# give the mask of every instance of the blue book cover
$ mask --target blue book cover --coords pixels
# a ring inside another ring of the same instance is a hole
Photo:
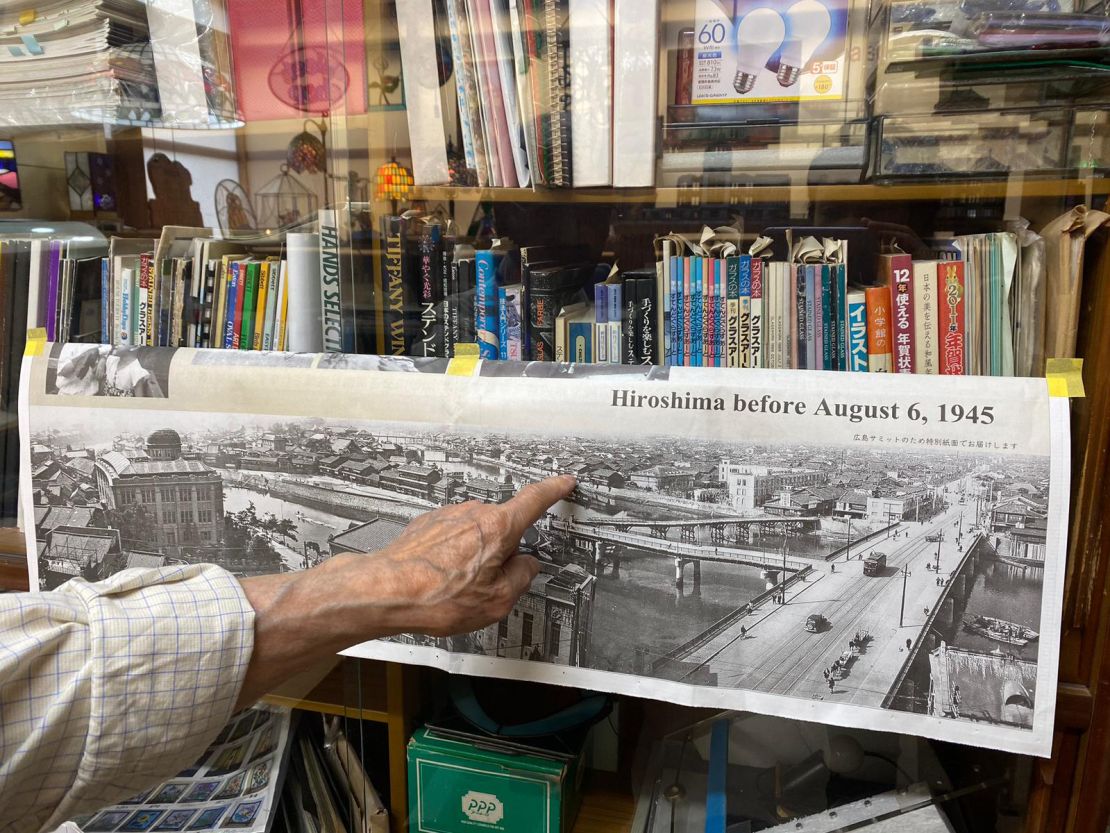
[[[672,365],[680,364],[681,348],[682,309],[681,274],[683,258],[672,255],[671,260],[669,292],[670,296],[670,314],[668,320],[668,328],[670,335],[667,364]]]
[[[230,277],[228,282],[226,308],[227,313],[224,324],[224,336],[223,345],[224,349],[232,349],[234,333],[234,320],[238,297],[240,270],[240,262],[236,261],[230,264]]]
[[[112,296],[110,286],[109,258],[101,258],[101,344],[111,344],[110,327],[110,314],[112,307]]]
[[[685,293],[685,274],[687,262],[687,257],[676,257],[677,264],[675,275],[675,296],[674,329],[675,333],[674,348],[674,364],[679,365],[684,365],[687,352],[685,320],[688,313],[687,304],[688,300]]]
[[[812,265],[805,265],[806,302],[805,311],[807,339],[807,369],[820,369],[817,339],[818,316],[817,299],[818,280],[817,269]]]
[[[821,320],[822,339],[821,344],[822,348],[821,367],[825,370],[833,369],[833,359],[835,355],[835,348],[832,342],[832,266],[825,264],[814,269],[820,269],[821,291],[821,308],[820,312]]]
[[[692,342],[691,346],[692,366],[703,366],[702,356],[703,308],[703,272],[704,258],[699,257],[693,259],[694,272],[692,286],[691,334]]]
[[[727,343],[727,290],[726,267],[724,259],[715,259],[714,293],[715,339],[715,366],[720,367],[726,364],[725,360]]]
[[[496,264],[494,253],[489,250],[480,250],[475,253],[476,287],[476,335],[479,346],[479,356],[484,359],[498,359],[500,354],[498,332]]]
[[[861,291],[854,291],[846,295],[847,317],[847,324],[846,328],[848,341],[847,357],[849,362],[848,369],[852,372],[868,372],[869,368],[867,337],[867,316],[865,294]]]
[[[747,367],[749,363],[750,347],[751,263],[752,259],[750,255],[740,255],[739,262],[738,293],[737,334],[738,346],[737,367]]]
[[[593,338],[594,324],[587,321],[582,321],[568,323],[568,361],[579,363],[590,363],[594,361]]]
[[[498,287],[497,291],[498,299],[498,359],[503,360],[508,360],[508,299],[505,287]]]
[[[593,361],[600,363],[608,363],[608,342],[609,338],[608,327],[608,285],[603,281],[594,284],[594,309],[595,315],[594,338],[594,352]]]
[[[840,263],[835,265],[835,271],[836,291],[834,297],[836,302],[834,320],[836,328],[837,369],[844,371],[848,370],[847,357],[847,279],[846,264]]]

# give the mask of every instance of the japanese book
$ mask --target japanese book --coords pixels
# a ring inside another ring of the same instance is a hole
[[[725,262],[726,280],[726,321],[727,367],[739,367],[741,359],[740,334],[740,258],[737,254],[726,258]]]
[[[848,370],[852,372],[868,372],[869,368],[866,295],[863,291],[854,289],[846,294],[846,310],[847,328],[846,326]]]
[[[658,338],[656,306],[658,302],[654,274],[639,272],[632,278],[637,286],[636,290],[638,311],[635,330],[636,340],[636,356],[638,364],[651,365],[658,363]]]
[[[915,362],[915,372],[926,374],[937,374],[939,370],[937,283],[938,270],[943,262],[933,260],[913,261],[913,305]]]
[[[834,314],[835,334],[835,339],[837,354],[836,369],[843,371],[848,370],[848,336],[847,332],[848,322],[847,291],[847,264],[843,262],[835,263],[835,310]]]
[[[671,308],[671,295],[670,291],[671,281],[670,274],[671,260],[670,253],[675,246],[672,240],[663,240],[663,258],[656,263],[656,281],[655,296],[657,300],[656,307],[656,330],[659,339],[658,346],[659,363],[669,363],[670,349],[670,331],[669,324],[672,313]]]
[[[751,289],[749,335],[749,343],[750,355],[748,366],[754,368],[764,367],[765,343],[765,305],[764,301],[765,287],[765,279],[764,275],[766,263],[762,257],[752,257],[751,264]]]
[[[897,254],[880,254],[878,265],[878,275],[880,282],[886,284],[889,288],[891,300],[891,341],[893,360],[893,372],[904,373],[913,373],[915,366],[915,331],[913,301],[914,294],[913,283],[913,265],[910,255],[899,253]]]
[[[807,293],[806,268],[804,264],[790,264],[790,276],[794,291],[791,298],[792,323],[794,335],[792,343],[792,368],[807,369],[809,352],[809,326],[807,318]]]
[[[767,259],[763,265],[764,306],[763,323],[763,367],[772,368],[778,367],[778,336],[779,328],[778,303],[778,283],[777,264]]]
[[[608,363],[613,364],[622,364],[622,338],[623,286],[616,275],[611,275],[610,279],[606,281],[608,341],[607,349]]]
[[[638,363],[637,340],[636,329],[639,305],[639,300],[638,296],[639,284],[625,275],[622,279],[621,305],[622,303],[621,354],[622,364],[630,365]]]
[[[594,360],[599,363],[608,363],[608,346],[609,338],[608,315],[608,285],[603,281],[594,284],[594,308],[595,318],[594,335],[595,355]]]
[[[138,301],[135,307],[136,323],[135,338],[134,342],[135,346],[151,346],[150,333],[150,279],[153,254],[142,253],[139,260],[139,269],[137,273],[138,289],[137,297]]]
[[[891,352],[890,290],[887,286],[866,287],[868,355],[868,372],[892,372],[893,358]]]
[[[679,364],[689,367],[692,363],[693,311],[693,292],[695,285],[693,271],[695,258],[687,256],[682,258],[681,270],[682,276],[682,328],[681,341],[682,357]]]
[[[718,329],[717,306],[718,292],[717,285],[720,274],[720,258],[707,258],[705,264],[706,274],[703,282],[704,294],[704,365],[709,366],[716,366],[718,354]]]
[[[320,237],[318,233],[308,232],[289,232],[287,238],[288,263],[286,278],[287,287],[286,338],[284,349],[294,352],[323,352],[324,332],[322,322],[323,296],[321,286],[321,263],[319,255]]]
[[[409,0],[396,5],[397,24],[403,71],[402,76],[404,87],[414,183],[421,185],[445,184],[449,182],[446,131],[440,87],[437,32],[432,0]]]
[[[438,357],[443,355],[443,333],[442,324],[439,319],[439,296],[440,288],[439,271],[442,265],[441,256],[441,225],[437,222],[427,222],[421,225],[418,253],[418,279],[420,291],[420,335],[417,343],[413,345],[413,352],[417,355],[427,357]]]
[[[751,300],[751,279],[752,257],[747,254],[738,256],[738,340],[737,367],[749,367],[751,352],[750,348]]]
[[[691,284],[691,365],[696,366],[703,366],[703,316],[704,306],[703,283],[704,278],[703,271],[704,264],[706,259],[702,257],[692,257],[691,262],[693,273]]]
[[[965,375],[967,356],[966,351],[964,261],[941,261],[937,266],[937,278],[938,372],[942,375]]]
[[[476,284],[475,306],[476,314],[476,334],[481,358],[497,359],[499,355],[497,309],[497,288],[495,256],[492,250],[480,250],[475,252]]]
[[[463,343],[472,344],[476,343],[476,321],[475,298],[476,294],[474,249],[468,245],[457,247],[459,251],[456,258],[458,281],[458,301],[457,305],[459,334],[454,343],[458,344]]]
[[[612,183],[612,82],[610,0],[569,0],[569,55],[572,183],[576,187],[607,186]]]
[[[717,258],[715,266],[715,279],[714,283],[715,295],[715,366],[720,367],[726,366],[727,362],[727,280],[725,258]]]
[[[659,0],[614,0],[612,121],[613,143],[613,186],[618,187],[647,187],[654,185],[656,158],[656,111],[652,103],[657,97],[659,46]]]

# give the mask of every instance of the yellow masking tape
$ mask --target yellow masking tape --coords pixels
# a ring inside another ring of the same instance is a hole
[[[37,17],[37,12],[32,9],[21,12],[19,18],[19,23],[22,25],[28,25],[34,22]]]
[[[474,375],[479,359],[479,349],[477,343],[460,343],[455,345],[455,357],[450,360],[447,371],[447,375],[460,376],[469,376]]]
[[[32,328],[27,331],[26,345],[24,355],[29,356],[37,356],[42,355],[46,341],[46,332],[45,328]]]
[[[1048,385],[1049,395],[1053,397],[1070,398],[1085,398],[1085,391],[1082,378],[1083,359],[1051,358],[1046,361],[1046,378]]]

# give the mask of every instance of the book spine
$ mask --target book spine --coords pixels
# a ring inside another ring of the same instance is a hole
[[[593,359],[593,325],[588,322],[570,322],[568,326],[568,337],[569,341],[568,360],[577,363],[591,363]]]
[[[883,262],[885,273],[881,277],[888,283],[891,299],[891,319],[893,366],[894,373],[913,373],[915,366],[913,298],[913,267],[910,255],[884,255]]]
[[[57,240],[51,240],[49,246],[49,267],[47,286],[46,319],[47,339],[52,342],[57,340],[57,316],[62,242]]]
[[[322,324],[323,299],[320,248],[320,235],[314,232],[292,232],[287,235],[287,265],[285,272],[285,342],[281,348],[293,352],[322,352],[324,345],[324,328]]]
[[[682,352],[682,358],[681,365],[690,366],[692,362],[692,303],[693,281],[692,271],[694,258],[687,256],[682,258],[682,334],[681,338]]]
[[[671,282],[670,268],[671,262],[670,251],[672,247],[671,241],[666,240],[663,246],[663,258],[656,265],[656,273],[657,277],[655,295],[656,299],[657,319],[656,323],[658,338],[657,352],[660,364],[669,364],[670,356],[670,340],[671,336],[669,324],[672,313],[670,288]]]
[[[459,340],[455,343],[463,343],[472,344],[476,343],[475,328],[475,311],[474,260],[471,256],[458,260],[459,290],[458,315],[459,319]]]
[[[404,355],[406,351],[405,326],[405,282],[404,249],[405,219],[395,216],[387,216],[382,219],[384,245],[382,251],[382,295],[385,300],[383,322],[386,330],[385,348],[388,355]],[[322,284],[327,285],[327,274],[322,271]],[[325,334],[325,349],[331,352],[332,348],[328,346],[327,334]],[[341,343],[335,333],[333,344]],[[335,275],[338,282],[338,264],[336,264]],[[321,252],[325,248],[322,239]]]
[[[846,296],[847,318],[846,332],[848,340],[848,347],[847,354],[849,361],[848,370],[852,372],[869,372],[868,347],[867,308],[865,295],[861,292],[854,292]]]
[[[447,228],[442,235],[439,251],[438,275],[439,285],[438,307],[441,337],[441,357],[449,357],[453,356],[457,324],[451,321],[452,306],[451,302],[452,290],[451,286],[454,260],[454,250],[456,239],[453,231]]]
[[[715,316],[715,298],[714,283],[716,274],[717,258],[706,258],[703,265],[704,272],[703,285],[703,362],[704,366],[713,366],[715,359],[716,321]]]
[[[609,338],[608,317],[608,285],[602,281],[594,284],[594,328],[595,362],[600,363],[608,363],[608,342]]]
[[[832,324],[833,318],[832,279],[831,268],[829,264],[823,264],[814,268],[820,270],[821,290],[820,294],[821,302],[820,316],[821,334],[821,368],[825,370],[832,370],[835,353],[835,347],[832,340],[834,330]]]
[[[800,369],[809,369],[808,359],[809,351],[809,334],[807,316],[807,294],[806,269],[805,264],[798,264],[792,267],[795,283],[795,293],[793,306],[795,335],[795,344],[794,367]]]
[[[750,356],[748,366],[754,368],[764,367],[765,315],[764,292],[765,281],[764,276],[765,264],[761,257],[753,257],[751,264],[751,289],[749,334]]]
[[[498,305],[498,354],[497,358],[500,360],[508,360],[508,299],[507,292],[505,287],[497,287]]]
[[[738,288],[738,341],[737,366],[743,368],[750,367],[751,347],[751,294],[752,260],[751,255],[739,255]]]
[[[101,278],[100,333],[100,344],[111,344],[110,315],[112,304],[109,259],[105,256],[101,261]],[[29,279],[29,294],[33,294],[36,290],[33,272]]]
[[[246,265],[246,273],[245,290],[242,294],[242,311],[238,317],[237,328],[239,335],[237,347],[242,350],[251,350],[253,341],[254,319],[259,278],[261,264],[252,262]]]
[[[272,348],[279,351],[285,351],[287,347],[288,282],[289,260],[281,260],[278,287],[275,303],[275,329]]]
[[[919,261],[914,263],[913,292],[914,341],[916,363],[914,369],[916,373],[934,375],[938,373],[939,360],[937,319],[938,313],[937,298],[938,284],[937,280],[939,261]]]
[[[652,365],[657,363],[658,335],[656,284],[654,278],[639,278],[637,282],[637,289],[639,313],[639,321],[637,329],[637,341],[638,363],[642,365]]]
[[[263,262],[259,268],[258,284],[253,315],[253,331],[251,341],[251,348],[255,350],[262,350],[264,341],[268,343],[266,332],[267,321],[266,316],[266,305],[270,289],[270,262]]]
[[[506,323],[503,336],[506,340],[507,347],[506,351],[507,361],[521,361],[523,357],[523,334],[522,319],[523,295],[522,286],[518,284],[506,288]]]
[[[718,259],[716,267],[717,273],[715,283],[716,292],[715,307],[717,321],[716,354],[716,367],[727,367],[727,277],[726,264],[724,259]]]
[[[892,372],[890,317],[890,295],[889,288],[885,286],[868,287],[865,291],[867,314],[868,362],[869,372]]]
[[[670,279],[671,310],[669,318],[670,342],[670,353],[667,364],[676,365],[682,365],[682,268],[683,258],[676,256],[671,256]]]
[[[622,283],[623,290],[622,331],[622,364],[638,364],[637,338],[638,308],[639,304],[638,291],[638,285],[634,279],[625,278]]]
[[[692,302],[693,306],[691,318],[691,361],[693,366],[703,366],[703,309],[704,305],[703,284],[703,273],[705,258],[701,257],[692,258],[694,272],[692,287]]]
[[[837,368],[842,371],[848,370],[847,311],[847,271],[845,263],[835,264],[836,302],[834,318],[836,328]]]
[[[623,288],[620,282],[606,284],[608,343],[607,347],[608,363],[613,364],[622,364],[622,310]]]
[[[820,346],[818,341],[820,332],[818,317],[820,310],[818,294],[819,290],[819,267],[811,264],[805,267],[806,302],[805,307],[805,319],[807,338],[806,368],[811,369],[820,369]]]
[[[323,342],[324,352],[343,352],[343,334],[341,292],[341,257],[337,210],[326,209],[319,212],[320,238],[320,265],[321,323]]]
[[[415,351],[417,355],[427,357],[438,357],[442,355],[442,328],[439,320],[438,273],[441,263],[440,242],[441,232],[438,223],[429,223],[422,226],[419,247],[420,319],[420,334],[419,345]]]
[[[938,372],[942,375],[964,375],[966,371],[966,339],[964,302],[965,298],[965,274],[963,261],[944,261],[937,265],[937,289],[939,344],[939,361]]]
[[[475,255],[476,277],[476,333],[479,345],[479,354],[482,359],[497,359],[500,354],[497,327],[497,291],[496,272],[493,252],[489,250],[479,250]]]
[[[287,260],[283,259],[271,262],[265,313],[266,326],[263,341],[263,350],[278,350],[278,317],[280,313],[280,306],[281,284],[285,277]]]
[[[145,253],[140,255],[139,282],[139,301],[137,307],[137,321],[136,346],[149,346],[150,335],[149,330],[150,317],[149,313],[150,299],[149,295],[150,289],[151,255]]]
[[[120,307],[121,312],[118,329],[119,346],[127,347],[131,345],[132,322],[133,314],[133,299],[134,269],[126,268],[120,271],[117,280],[120,285],[121,300]]]
[[[740,281],[741,257],[733,255],[725,258],[726,308],[726,367],[736,368],[741,366],[741,323],[740,300]]]
[[[227,264],[226,271],[226,295],[224,316],[221,322],[221,337],[223,349],[231,349],[233,342],[233,332],[236,302],[236,298],[239,288],[239,279],[240,265],[239,261],[232,261]]]

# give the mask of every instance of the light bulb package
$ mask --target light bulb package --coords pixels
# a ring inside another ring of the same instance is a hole
[[[863,57],[852,53],[849,36],[850,0],[696,0],[693,73],[691,104],[761,104],[777,102],[842,101],[847,94],[850,63]]]

